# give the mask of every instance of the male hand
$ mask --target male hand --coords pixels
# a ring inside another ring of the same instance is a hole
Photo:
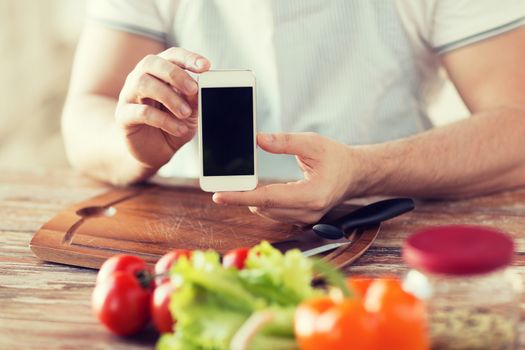
[[[252,212],[278,221],[302,225],[316,222],[333,207],[342,202],[352,191],[356,184],[353,168],[355,158],[352,148],[314,133],[293,133],[265,134],[259,133],[257,137],[258,145],[265,151],[276,154],[288,154],[295,155],[299,166],[303,172],[304,177],[301,181],[262,186],[252,191],[246,192],[223,192],[213,194],[214,203],[225,205],[232,205],[249,206]]]
[[[129,74],[121,91],[116,110],[116,116],[117,124],[123,132],[128,147],[132,155],[146,167],[157,168],[168,162],[176,151],[187,142],[193,138],[197,127],[197,101],[198,86],[195,81],[187,72],[201,73],[209,69],[210,63],[206,58],[178,47],[174,47],[164,51],[157,55],[149,55],[143,58]]]

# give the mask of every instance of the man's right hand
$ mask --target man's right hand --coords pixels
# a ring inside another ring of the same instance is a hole
[[[196,82],[186,71],[201,73],[209,70],[210,63],[206,58],[181,48],[174,47],[164,51],[157,55],[149,55],[143,58],[129,74],[120,93],[115,115],[117,124],[122,130],[131,154],[146,167],[157,168],[167,163],[180,147],[193,138],[197,127],[197,100],[198,86]]]

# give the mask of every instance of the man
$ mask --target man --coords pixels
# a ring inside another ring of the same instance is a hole
[[[331,0],[215,0],[92,0],[89,18],[79,44],[63,120],[64,139],[71,164],[98,179],[121,185],[145,180],[160,170],[165,175],[198,176],[197,146],[195,140],[197,86],[193,76],[209,69],[253,69],[258,79],[258,129],[257,143],[262,150],[259,165],[261,177],[300,180],[262,186],[251,192],[217,193],[212,197],[217,204],[249,206],[253,212],[277,220],[301,224],[315,222],[331,208],[347,198],[376,194],[427,197],[465,197],[525,185],[525,2],[521,0]],[[439,66],[444,67],[473,116],[434,130],[424,112],[428,102],[440,87]]]

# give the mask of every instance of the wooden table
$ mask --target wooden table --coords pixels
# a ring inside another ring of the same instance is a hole
[[[33,233],[56,213],[74,203],[104,192],[108,187],[78,175],[69,170],[43,171],[30,172],[0,171],[0,349],[137,349],[152,348],[156,337],[152,331],[127,340],[114,337],[98,325],[90,310],[90,295],[95,282],[96,271],[43,262],[33,256],[28,246]],[[511,234],[515,240],[518,252],[514,263],[517,271],[525,281],[525,189],[463,201],[418,203],[416,211],[384,224],[381,234],[370,250],[346,271],[351,274],[401,274],[406,270],[400,255],[400,247],[403,240],[409,233],[424,226],[450,223],[483,224],[499,228]],[[525,325],[521,323],[522,344],[525,344]],[[525,308],[525,298],[522,298],[522,312]]]

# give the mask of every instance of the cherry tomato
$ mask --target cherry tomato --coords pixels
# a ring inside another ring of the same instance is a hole
[[[157,285],[161,285],[169,280],[169,278],[167,275],[172,266],[179,258],[183,256],[189,259],[192,253],[190,250],[182,249],[176,249],[167,253],[160,258],[155,265],[154,271],[155,271]]]
[[[249,252],[249,248],[240,248],[229,251],[223,256],[222,263],[224,268],[229,268],[234,267],[240,270],[244,268],[245,264],[245,261],[247,257]]]
[[[392,278],[376,279],[370,284],[363,302],[365,309],[376,317],[378,323],[377,330],[378,336],[376,340],[377,347],[381,349],[412,350],[421,350],[430,348],[429,338],[427,333],[426,312],[423,302],[403,290],[400,281]]]
[[[138,279],[130,273],[125,271],[117,271],[96,286],[92,295],[92,304],[93,310],[99,321],[103,324],[111,331],[121,336],[131,335],[143,329],[149,321],[150,317],[150,310],[149,310],[151,294],[151,290],[143,287]]]
[[[113,273],[118,271],[127,272],[140,279],[144,283],[148,283],[151,276],[151,270],[144,260],[138,257],[130,255],[115,255],[104,262],[99,271],[97,276],[96,283],[98,284],[104,281],[110,277]]]
[[[154,325],[157,330],[161,333],[165,333],[173,331],[173,326],[175,322],[173,318],[169,309],[170,300],[171,296],[175,290],[175,287],[168,282],[156,287],[151,300],[151,313]]]
[[[351,349],[360,350],[369,350],[374,349],[373,346],[375,326],[373,317],[365,310],[361,300],[357,298],[347,299],[337,303],[328,297],[318,297],[306,301],[300,304],[297,309],[294,318],[294,330],[300,349],[305,350],[316,350],[320,349],[341,350]]]

